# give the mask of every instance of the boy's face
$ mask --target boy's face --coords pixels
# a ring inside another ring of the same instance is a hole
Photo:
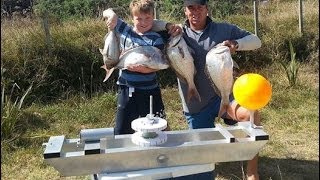
[[[148,31],[152,28],[153,24],[153,21],[154,17],[153,13],[147,13],[133,12],[133,23],[135,31],[139,33],[144,33]]]

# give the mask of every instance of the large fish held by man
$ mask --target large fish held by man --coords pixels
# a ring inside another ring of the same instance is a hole
[[[170,65],[175,72],[177,76],[188,84],[187,100],[189,101],[192,97],[196,97],[201,102],[201,98],[195,85],[194,80],[195,71],[194,60],[189,51],[186,43],[182,36],[182,32],[181,34],[171,38],[166,48],[166,54],[167,54]]]
[[[211,79],[213,84],[212,85],[217,94],[221,97],[221,101],[220,108],[218,116],[218,119],[226,112],[230,103],[229,98],[230,94],[231,94],[234,81],[233,71],[234,63],[232,59],[229,47],[222,45],[218,45],[214,47],[207,53],[206,58],[206,68],[209,79]]]
[[[111,68],[109,68],[105,65],[101,67],[106,70],[106,76],[103,82],[105,82],[111,75],[115,68],[122,69],[126,69],[128,66],[133,65],[143,65],[147,67],[152,69],[157,70],[167,69],[169,66],[168,62],[161,50],[153,46],[138,46],[123,52],[120,56],[119,58],[119,62],[114,66]]]

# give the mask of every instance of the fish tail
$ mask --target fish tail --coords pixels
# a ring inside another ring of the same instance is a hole
[[[108,70],[105,64],[100,67],[100,68],[105,69],[107,71]]]
[[[201,102],[201,98],[199,92],[197,90],[195,85],[191,86],[189,86],[188,91],[187,97],[188,103],[192,97],[196,97],[199,101],[200,102]]]
[[[222,100],[221,99],[220,107],[218,115],[218,121],[224,113],[226,113],[229,106],[229,102],[228,104],[224,104]]]
[[[104,65],[100,67],[106,71],[106,75],[103,81],[103,82],[107,81],[113,72],[114,70],[114,68],[109,69],[105,66],[107,65]]]

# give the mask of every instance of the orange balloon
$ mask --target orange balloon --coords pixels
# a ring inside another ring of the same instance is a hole
[[[237,102],[237,103],[246,108],[252,110],[256,110],[261,108],[265,106],[270,101],[272,93],[272,90],[270,82],[262,76],[258,74],[250,73],[242,75],[238,78],[237,78],[233,86],[233,91],[234,97]]]

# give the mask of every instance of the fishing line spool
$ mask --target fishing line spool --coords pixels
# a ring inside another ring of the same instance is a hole
[[[139,118],[134,120],[131,124],[131,128],[136,131],[132,136],[131,139],[134,144],[145,147],[154,146],[162,144],[166,142],[167,141],[167,137],[166,133],[161,130],[164,130],[167,126],[167,121],[164,119],[159,117],[155,117],[153,113],[152,105],[153,99],[151,95],[150,98],[150,113],[145,117]]]

